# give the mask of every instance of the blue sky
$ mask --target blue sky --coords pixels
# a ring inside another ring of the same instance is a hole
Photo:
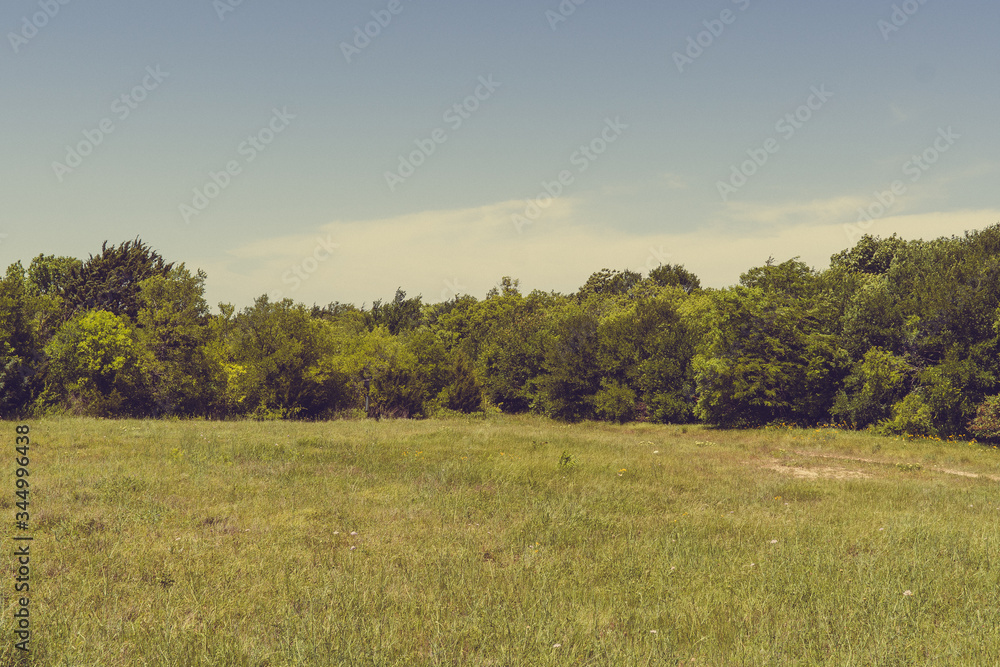
[[[2,92],[0,264],[29,260],[40,253],[88,257],[106,240],[116,243],[139,236],[170,260],[206,270],[208,300],[245,306],[262,293],[312,304],[389,299],[398,285],[432,303],[462,292],[481,297],[506,274],[528,288],[571,292],[602,267],[646,271],[662,262],[682,263],[713,287],[727,286],[751,266],[797,256],[819,269],[863,232],[920,239],[961,233],[999,223],[1000,134],[997,130],[1000,5],[982,0],[795,2],[790,0],[457,2],[406,0],[280,3],[262,0],[131,0],[7,0],[0,9]]]

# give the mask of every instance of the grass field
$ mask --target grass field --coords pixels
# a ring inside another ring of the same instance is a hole
[[[831,430],[718,431],[699,427],[554,423],[540,418],[495,416],[454,420],[308,423],[106,421],[69,419],[31,421],[31,616],[34,665],[908,665],[993,665],[1000,654],[1000,456],[995,449],[959,442],[905,441]],[[10,455],[0,502],[9,554],[14,533],[14,423],[2,424]],[[3,566],[5,603],[0,660],[13,661],[14,556]]]

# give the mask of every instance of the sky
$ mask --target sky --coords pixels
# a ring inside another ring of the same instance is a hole
[[[504,2],[424,0],[170,0],[6,0],[0,7],[0,192],[0,266],[50,253],[85,258],[109,244],[140,238],[167,259],[207,273],[206,298],[245,308],[261,295],[319,305],[392,299],[397,287],[432,304],[465,293],[481,298],[506,275],[520,280],[522,290],[573,292],[601,268],[647,272],[661,264],[682,264],[712,288],[732,285],[749,268],[796,257],[819,270],[864,234],[931,239],[1000,224],[1000,137],[995,114],[1000,105],[1000,3],[990,0],[711,0],[508,0]]]

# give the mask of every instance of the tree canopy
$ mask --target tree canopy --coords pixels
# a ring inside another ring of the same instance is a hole
[[[628,269],[595,271],[575,293],[523,292],[517,279],[505,275],[481,300],[466,294],[433,305],[398,288],[390,300],[375,299],[369,308],[333,301],[323,307],[261,297],[244,309],[223,303],[213,315],[203,296],[208,275],[166,260],[139,239],[103,246],[86,260],[40,254],[27,267],[13,263],[0,281],[0,416],[57,413],[109,416],[318,419],[361,414],[367,397],[371,416],[421,417],[452,412],[533,412],[565,420],[703,422],[722,427],[754,426],[776,422],[811,424],[831,422],[888,433],[1000,438],[1000,224],[962,236],[922,241],[864,236],[818,271],[795,258],[748,268],[734,287],[704,289],[698,277],[681,265],[660,265],[645,275]]]

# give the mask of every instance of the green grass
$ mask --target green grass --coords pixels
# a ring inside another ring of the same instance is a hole
[[[110,421],[77,419],[32,421],[31,480],[33,654],[37,665],[847,665],[994,664],[1000,649],[1000,498],[997,493],[1000,459],[996,450],[960,442],[908,441],[830,430],[717,431],[700,427],[555,423],[538,418],[493,417],[426,421],[300,423]],[[12,661],[13,572],[7,562],[0,662]],[[0,495],[7,547],[12,544],[14,476]],[[3,430],[13,451],[14,424],[4,423]]]

